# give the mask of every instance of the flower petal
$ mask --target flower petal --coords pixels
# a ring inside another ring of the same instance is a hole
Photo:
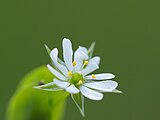
[[[88,55],[88,51],[86,47],[79,46],[79,49],[85,53],[87,55]]]
[[[61,88],[65,88],[69,86],[71,84],[69,82],[59,81],[61,80],[55,79],[54,78],[54,83]]]
[[[51,51],[50,56],[51,58],[56,68],[57,68],[66,76],[68,76],[67,72],[68,74],[68,72],[67,68],[59,63],[57,62],[58,56],[58,50],[59,49],[55,48]]]
[[[75,94],[79,93],[79,91],[73,84],[71,85],[64,90],[68,91],[70,93]]]
[[[73,70],[72,59],[73,54],[71,41],[68,39],[64,38],[63,41],[63,46],[62,44],[63,48],[63,55],[64,61],[66,65],[70,72],[71,71]]]
[[[80,89],[81,93],[86,97],[92,100],[102,100],[103,96],[103,94],[99,93],[84,86],[81,86]]]
[[[98,56],[96,56],[94,57],[89,60],[89,64],[97,63],[95,64],[99,65],[100,63],[100,57]]]
[[[48,64],[47,67],[53,75],[54,75],[58,78],[62,80],[66,80],[65,76],[64,76],[60,73],[57,71],[52,67]]]
[[[89,63],[86,67],[86,68],[83,69],[81,73],[84,75],[86,75],[94,71],[100,67],[96,64],[94,62],[93,64]]]
[[[76,61],[77,65],[76,63],[75,70],[77,72],[79,72],[83,64],[83,60],[87,60],[88,58],[87,49],[84,47],[80,47],[75,51],[74,56],[74,61]]]
[[[86,76],[86,79],[99,80],[101,80],[112,79],[116,76],[110,73],[102,73],[100,74],[95,74],[95,78],[91,77],[93,76],[91,75]]]
[[[108,80],[106,81],[97,82],[85,83],[84,86],[94,89],[102,91],[109,92],[113,91],[118,85],[118,83],[114,81]]]

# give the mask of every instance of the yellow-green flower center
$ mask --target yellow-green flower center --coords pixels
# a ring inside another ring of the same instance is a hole
[[[74,86],[79,86],[83,84],[84,80],[83,76],[82,75],[78,73],[74,73],[74,75],[73,73],[69,81],[70,83],[76,85]]]

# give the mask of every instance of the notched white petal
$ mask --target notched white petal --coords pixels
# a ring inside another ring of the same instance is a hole
[[[58,68],[66,77],[68,72],[68,71],[66,67],[62,65],[57,61],[58,59],[58,50],[59,49],[55,48],[51,51],[50,55],[53,62],[56,68]]]
[[[109,80],[106,81],[96,82],[85,83],[84,86],[94,89],[107,92],[111,92],[112,91],[116,88],[117,88],[118,84],[117,82]]]
[[[71,85],[65,89],[66,91],[70,93],[75,94],[79,93],[79,91],[73,84]]]
[[[102,100],[103,96],[103,94],[90,89],[84,86],[81,86],[80,89],[81,93],[86,97],[92,100]]]
[[[88,51],[86,47],[79,46],[79,49],[83,52],[88,56]]]
[[[79,46],[78,51],[79,53],[80,51],[80,55],[83,60],[87,60],[89,57],[88,56],[87,49],[85,47]]]
[[[83,69],[81,73],[84,75],[90,74],[92,72],[98,69],[100,67],[98,65],[93,63],[94,64],[89,63],[86,68]]]
[[[76,61],[77,65],[76,63],[75,70],[77,72],[79,72],[83,64],[83,60],[87,60],[88,58],[87,49],[83,47],[80,47],[75,51],[74,56],[74,61]]]
[[[59,81],[61,80],[54,79],[54,83],[61,88],[65,88],[69,86],[71,84],[69,82]]]
[[[89,64],[95,64],[99,65],[100,63],[100,57],[98,56],[96,56],[94,57],[89,60]]]
[[[52,67],[48,64],[47,67],[51,73],[57,77],[58,78],[62,80],[66,80],[65,76],[64,76]]]
[[[71,41],[68,39],[64,38],[63,41],[63,45],[62,43],[63,49],[63,55],[64,61],[66,65],[70,72],[71,71],[73,70],[72,59],[73,54],[72,45]]]
[[[86,76],[86,79],[99,80],[101,80],[112,79],[116,76],[110,73],[102,73],[100,74],[95,74],[94,77],[95,75],[94,79],[92,75],[90,75]]]

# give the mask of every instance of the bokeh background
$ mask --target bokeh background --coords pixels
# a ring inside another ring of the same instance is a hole
[[[31,70],[37,67],[49,63],[49,58],[43,45],[46,44],[51,48],[57,47],[62,55],[61,42],[64,37],[70,38],[72,41],[74,46],[74,50],[80,45],[88,47],[92,41],[96,41],[95,55],[99,55],[102,57],[100,69],[96,72],[106,72],[104,71],[115,73],[116,77],[115,79],[119,84],[119,89],[123,91],[123,94],[106,94],[103,100],[99,102],[95,102],[87,99],[85,99],[86,118],[82,118],[77,108],[71,99],[68,100],[67,107],[64,120],[144,120],[159,120],[160,102],[160,39],[160,2],[157,0],[109,0],[0,0],[0,120],[4,120],[4,118],[6,107],[10,98],[13,94],[22,77]]]

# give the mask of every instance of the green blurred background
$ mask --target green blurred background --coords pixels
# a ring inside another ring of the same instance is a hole
[[[0,0],[0,120],[4,120],[4,116],[7,104],[10,98],[13,94],[22,77],[31,70],[37,67],[49,63],[49,58],[43,45],[46,44],[51,48],[58,47],[61,55],[62,54],[61,45],[62,39],[66,37],[71,39],[74,46],[74,50],[80,45],[88,47],[92,41],[96,41],[95,55],[99,55],[102,57],[100,69],[96,72],[111,72],[117,74],[115,79],[119,84],[119,89],[123,91],[123,94],[106,94],[103,100],[99,102],[95,102],[87,99],[85,99],[86,118],[82,118],[77,108],[71,99],[68,100],[67,108],[64,120],[135,120],[159,120],[160,102],[160,54],[160,3],[158,0],[133,0],[135,1],[127,0]]]

